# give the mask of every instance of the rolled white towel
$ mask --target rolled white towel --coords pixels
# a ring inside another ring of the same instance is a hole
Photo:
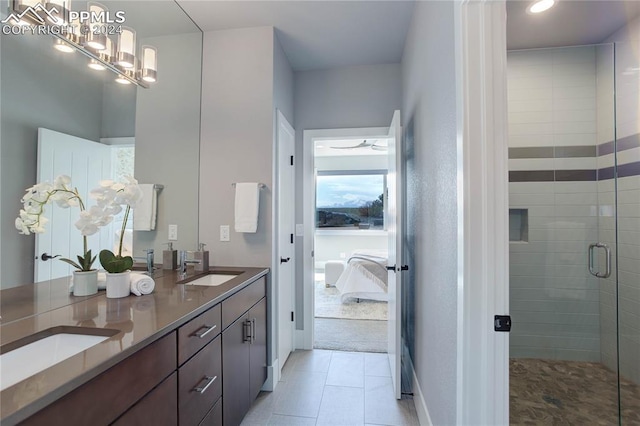
[[[155,281],[149,276],[145,274],[132,272],[130,275],[130,288],[132,293],[138,296],[149,294],[153,292],[155,285]]]
[[[106,273],[103,271],[99,271],[97,275],[98,286],[98,290],[106,290]],[[73,275],[71,275],[69,287],[69,292],[73,292],[74,287],[73,280]]]

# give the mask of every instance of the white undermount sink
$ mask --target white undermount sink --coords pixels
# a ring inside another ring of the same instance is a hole
[[[218,286],[227,282],[236,277],[239,274],[231,273],[212,273],[188,282],[184,283],[186,285],[211,286]]]
[[[118,330],[84,328],[80,327],[56,327],[35,334],[19,341],[8,344],[9,348],[3,346],[0,358],[0,391],[5,389],[89,348],[107,339],[111,336],[118,333]]]

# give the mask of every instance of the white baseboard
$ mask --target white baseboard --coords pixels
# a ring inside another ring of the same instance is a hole
[[[295,330],[295,336],[294,341],[295,345],[294,349],[310,350],[314,348],[312,342],[307,342],[307,333],[303,330]]]
[[[425,400],[418,381],[413,365],[412,359],[408,356],[406,356],[404,361],[408,361],[410,370],[409,372],[412,378],[413,401],[415,406],[419,421],[421,426],[434,426],[430,418]]]
[[[280,379],[280,374],[279,361],[274,359],[273,365],[267,367],[267,378],[264,384],[261,389],[263,391],[267,391],[271,392],[275,390]]]

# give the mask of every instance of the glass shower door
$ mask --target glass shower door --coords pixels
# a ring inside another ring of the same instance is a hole
[[[510,338],[510,407],[512,424],[570,424],[609,425],[618,424],[620,407],[618,371],[618,313],[616,216],[614,46],[601,45],[508,52],[510,253],[510,312],[513,322]]]
[[[615,43],[616,131],[615,158],[616,166],[617,236],[616,265],[617,272],[618,342],[618,362],[620,405],[620,421],[622,425],[640,425],[640,224],[640,46],[636,43]]]

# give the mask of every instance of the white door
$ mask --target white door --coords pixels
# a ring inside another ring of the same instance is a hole
[[[109,146],[88,140],[42,128],[38,128],[37,182],[47,181],[53,182],[56,177],[63,174],[71,177],[72,185],[77,188],[86,205],[92,205],[92,201],[88,197],[90,190],[98,186],[99,181],[111,177],[111,150]],[[76,207],[60,208],[54,204],[45,206],[46,211],[45,216],[51,221],[46,225],[47,231],[42,234],[36,234],[34,276],[35,282],[58,278],[71,275],[73,268],[66,263],[55,260],[50,260],[44,255],[65,257],[77,261],[76,256],[83,254],[83,238],[74,224],[79,217],[80,209]],[[104,227],[97,234],[88,237],[88,246],[95,256],[101,248],[110,248],[110,227]],[[93,267],[99,267],[98,259]]]
[[[388,352],[395,395],[397,399],[401,399],[401,306],[402,296],[401,292],[402,246],[402,186],[401,163],[402,157],[400,112],[395,110],[388,134],[388,164],[387,187],[387,221],[388,243],[388,301]]]
[[[277,283],[278,317],[278,357],[280,370],[282,368],[293,348],[295,326],[294,317],[294,285],[295,281],[294,240],[295,218],[294,214],[295,198],[295,178],[294,167],[295,131],[279,110],[277,116],[277,174],[277,210],[278,232],[276,256]]]

